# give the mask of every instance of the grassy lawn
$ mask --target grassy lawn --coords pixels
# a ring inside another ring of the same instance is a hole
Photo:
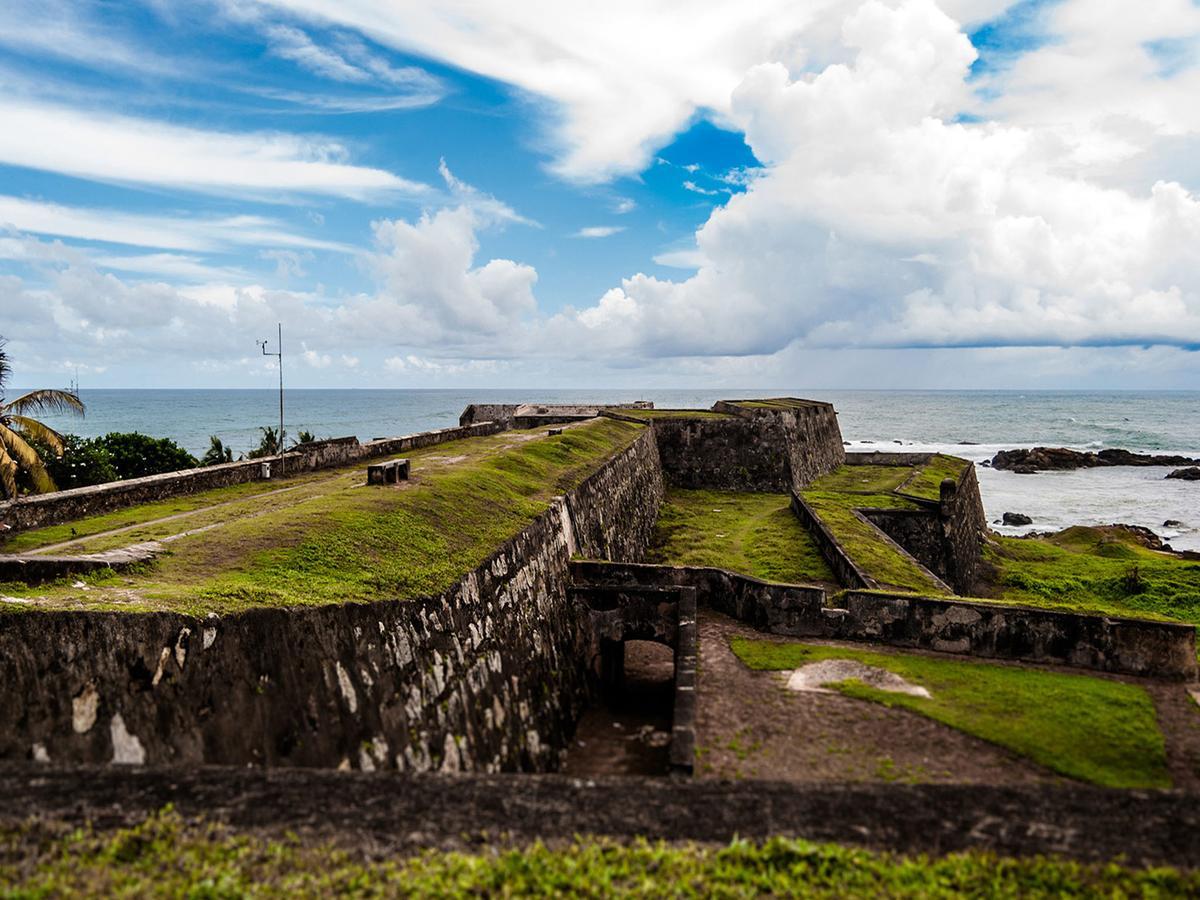
[[[140,540],[163,528],[174,534],[215,517],[221,526],[171,542],[170,552],[141,574],[85,578],[81,588],[72,580],[49,586],[0,585],[0,594],[35,600],[30,604],[0,603],[2,613],[44,608],[169,609],[193,613],[233,611],[255,606],[307,605],[421,597],[445,589],[548,508],[551,498],[573,487],[641,433],[641,426],[607,418],[568,428],[560,436],[548,437],[544,431],[509,433],[448,443],[406,454],[413,462],[413,482],[401,488],[365,487],[362,466],[333,472],[292,494],[281,494],[245,508],[236,504],[214,511],[197,510],[197,518],[148,525]],[[131,543],[132,537],[123,534],[119,543]]]
[[[847,695],[913,711],[1027,757],[1058,774],[1104,786],[1128,788],[1170,787],[1164,745],[1152,700],[1142,687],[1101,678],[984,663],[795,643],[733,639],[732,651],[751,669],[785,670],[825,659],[849,659],[884,668],[930,690],[931,699],[881,691],[853,680],[834,686]]]
[[[929,462],[919,468],[911,480],[899,488],[903,493],[929,500],[939,500],[941,482],[948,478],[957,481],[971,464],[968,460],[936,453]]]
[[[1159,617],[1200,624],[1200,563],[1147,549],[1123,529],[1075,526],[1043,539],[996,537],[985,548],[985,559],[996,568],[995,584],[1001,600],[1051,608],[1125,616]]]
[[[805,490],[826,493],[859,493],[874,494],[892,491],[899,487],[902,482],[912,474],[912,469],[902,466],[862,465],[844,465],[814,480]]]
[[[718,567],[770,581],[792,583],[836,580],[811,536],[790,510],[790,495],[782,494],[670,489],[662,507],[647,561],[675,565]]]
[[[1115,864],[1097,865],[1042,858],[1006,859],[980,853],[961,853],[943,857],[903,856],[777,837],[760,844],[740,840],[724,847],[638,842],[623,844],[601,838],[578,838],[550,849],[540,843],[523,848],[484,848],[477,853],[429,852],[416,858],[372,860],[325,845],[237,834],[217,825],[187,824],[169,809],[132,828],[100,833],[89,828],[66,832],[41,824],[0,830],[0,895],[7,897],[82,896],[164,896],[198,898],[325,896],[366,897],[515,897],[538,896],[622,897],[756,897],[765,895],[834,898],[850,896],[944,898],[967,896],[1050,897],[1197,896],[1200,874],[1165,868],[1138,870]]]

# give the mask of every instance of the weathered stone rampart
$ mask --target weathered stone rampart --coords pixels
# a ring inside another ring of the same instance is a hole
[[[0,709],[0,758],[82,762],[331,766],[456,771],[543,770],[554,766],[587,693],[578,613],[565,600],[571,554],[639,559],[658,513],[662,479],[653,433],[649,429],[444,593],[423,600],[299,608],[255,609],[218,618],[159,613],[30,611],[0,615],[0,679],[6,698]]]
[[[0,503],[0,522],[8,525],[15,532],[41,528],[148,502],[279,476],[278,457],[245,460],[24,497]],[[355,437],[336,438],[303,445],[284,455],[284,470],[291,474],[347,465],[359,460],[394,454],[449,441],[497,433],[509,427],[505,423],[481,422],[470,426],[444,429],[400,437],[377,439],[361,445]]]
[[[665,480],[673,487],[747,491],[784,492],[801,489],[821,474],[831,471],[841,464],[845,454],[835,412],[830,404],[793,402],[798,405],[753,407],[722,401],[713,405],[713,411],[726,414],[721,417],[699,417],[657,418],[651,421],[657,433]]]

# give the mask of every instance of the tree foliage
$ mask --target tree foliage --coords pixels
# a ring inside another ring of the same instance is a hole
[[[6,497],[17,497],[20,482],[28,490],[39,493],[56,490],[55,480],[47,469],[42,456],[30,442],[42,443],[58,454],[63,452],[63,436],[33,416],[49,412],[84,412],[84,405],[75,392],[51,389],[41,389],[30,391],[11,400],[6,397],[7,381],[11,372],[4,339],[0,337],[0,494]]]
[[[210,438],[210,446],[200,461],[200,466],[207,466],[216,465],[233,461],[233,452],[231,448],[225,446],[218,436],[212,435]]]

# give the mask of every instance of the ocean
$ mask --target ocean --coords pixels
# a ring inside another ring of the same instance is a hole
[[[833,402],[848,449],[895,449],[947,451],[981,463],[1002,449],[1047,445],[1087,450],[1110,448],[1179,453],[1200,458],[1200,392],[865,391],[818,391],[740,388],[711,391],[675,390],[288,390],[284,399],[288,435],[307,429],[322,438],[355,435],[364,440],[456,425],[461,410],[471,402],[615,403],[650,399],[659,407],[707,407],[719,399],[790,395]],[[1071,524],[1131,523],[1151,528],[1178,549],[1200,549],[1200,483],[1163,480],[1168,468],[1113,468],[1019,475],[980,467],[978,472],[989,521],[1010,510],[1032,516],[1031,528],[993,527],[1007,534],[1058,529]],[[268,390],[86,390],[80,393],[89,410],[84,418],[48,417],[48,425],[87,437],[114,431],[136,431],[171,438],[200,457],[214,434],[238,453],[258,445],[259,427],[278,422],[278,392]],[[1184,524],[1166,528],[1164,521],[1174,519]]]

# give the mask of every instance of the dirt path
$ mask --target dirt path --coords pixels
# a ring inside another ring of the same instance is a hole
[[[948,782],[1008,785],[1063,781],[1051,773],[1000,748],[910,712],[829,693],[798,693],[785,690],[783,673],[750,671],[732,652],[728,642],[735,634],[762,640],[771,637],[713,612],[704,610],[699,621],[701,649],[697,735],[697,777],[777,779],[798,782]]]
[[[1144,683],[1155,704],[1159,726],[1164,738],[1168,769],[1175,788],[1191,791],[1200,791],[1200,707],[1188,692],[1188,686],[1177,684],[1154,684]]]

